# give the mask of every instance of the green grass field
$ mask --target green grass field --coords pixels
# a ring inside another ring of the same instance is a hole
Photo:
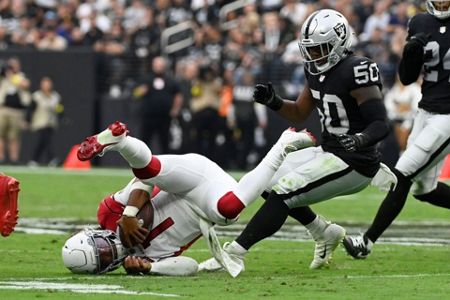
[[[26,234],[17,232],[7,238],[0,238],[0,299],[123,299],[132,297],[137,299],[178,297],[197,299],[399,299],[447,299],[450,292],[450,245],[413,245],[377,244],[372,255],[365,261],[351,260],[340,247],[335,253],[333,264],[327,269],[313,271],[308,269],[315,245],[311,242],[276,240],[263,241],[254,247],[246,260],[246,270],[235,280],[225,273],[201,273],[194,277],[176,278],[154,276],[140,277],[126,276],[122,268],[105,276],[84,276],[72,274],[63,266],[60,255],[61,247],[70,234]],[[6,168],[0,170],[21,180],[20,204],[20,218],[74,218],[84,224],[94,222],[98,203],[106,195],[123,187],[132,176],[129,170],[95,170],[84,172],[70,172],[57,169]],[[315,211],[338,223],[370,223],[384,195],[370,187],[359,194],[332,200],[314,206]],[[410,198],[397,221],[425,224],[435,222],[450,228],[450,214],[448,210],[436,208]],[[200,240],[184,254],[200,261],[210,257],[204,240]],[[239,222],[246,223],[260,205],[261,201],[253,205],[243,213]],[[446,237],[450,241],[450,232]]]

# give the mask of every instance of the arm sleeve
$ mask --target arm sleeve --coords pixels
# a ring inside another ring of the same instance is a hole
[[[419,44],[410,40],[405,46],[403,52],[402,58],[399,65],[399,75],[401,82],[405,85],[409,85],[417,80],[421,72],[424,61],[424,56],[423,47]]]
[[[361,132],[363,136],[363,147],[374,145],[379,142],[387,136],[389,132],[389,124],[387,120],[385,107],[383,103],[380,99],[372,99],[363,103],[359,106],[362,117],[370,124]]]
[[[415,35],[417,32],[416,28],[420,28],[419,18],[413,17],[408,23],[408,31],[407,42],[404,47],[402,57],[400,61],[398,70],[400,81],[405,85],[409,85],[417,80],[421,72],[424,61],[424,53],[422,45],[418,44],[418,43],[411,40],[411,37]]]

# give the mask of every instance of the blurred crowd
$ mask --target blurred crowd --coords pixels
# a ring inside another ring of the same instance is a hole
[[[404,147],[405,139],[410,129],[412,116],[418,100],[418,85],[403,87],[396,77],[397,66],[407,34],[406,28],[409,18],[424,9],[425,1],[419,0],[250,0],[246,1],[212,0],[0,0],[0,49],[37,49],[43,51],[68,51],[86,46],[97,53],[99,65],[98,92],[111,98],[130,98],[145,103],[138,117],[142,118],[142,137],[146,140],[159,136],[162,151],[196,151],[217,160],[215,146],[226,143],[237,153],[232,162],[223,162],[224,167],[250,168],[258,159],[258,155],[266,146],[264,131],[267,126],[267,113],[263,107],[253,104],[251,97],[253,85],[258,82],[272,82],[279,94],[294,100],[304,85],[304,72],[298,44],[298,32],[305,18],[316,9],[334,8],[346,16],[354,32],[353,51],[371,58],[377,62],[382,76],[387,108],[395,129],[392,141],[400,152]],[[395,162],[397,153],[390,153],[386,159]],[[168,100],[164,106],[162,101],[154,101],[155,97]],[[154,87],[160,86],[160,93],[154,94]]]

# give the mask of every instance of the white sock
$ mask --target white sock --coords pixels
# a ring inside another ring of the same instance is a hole
[[[262,193],[266,188],[277,170],[283,161],[281,146],[277,142],[263,159],[255,168],[240,179],[237,187],[233,191],[246,207],[255,201]]]
[[[179,256],[175,257],[169,257],[153,263],[151,268],[150,273],[163,275],[174,276],[187,276],[196,274],[198,270],[198,263],[193,259],[189,257],[183,256]]]
[[[126,136],[121,142],[114,146],[114,150],[118,151],[121,155],[129,164],[133,168],[137,168],[137,169],[146,167],[150,163],[152,156],[152,152],[144,142],[140,140],[130,136]]]
[[[305,227],[314,239],[324,231],[328,224],[327,222],[317,215],[315,219],[310,223],[306,225],[305,226]]]

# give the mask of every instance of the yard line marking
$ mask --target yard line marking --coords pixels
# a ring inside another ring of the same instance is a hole
[[[147,295],[163,297],[180,297],[180,295],[172,294],[161,293],[151,292],[141,292],[123,289],[123,287],[119,285],[95,284],[83,284],[63,283],[59,283],[39,281],[29,281],[25,282],[21,281],[0,281],[0,289],[11,290],[49,290],[68,291],[76,293],[81,293],[112,294],[135,295]]]
[[[356,276],[350,275],[346,276],[343,278],[350,279],[363,279],[384,278],[411,278],[432,277],[446,277],[450,276],[450,273],[436,273],[432,274],[425,273],[421,274],[402,274],[382,275],[354,275]],[[335,276],[336,279],[339,276]]]

